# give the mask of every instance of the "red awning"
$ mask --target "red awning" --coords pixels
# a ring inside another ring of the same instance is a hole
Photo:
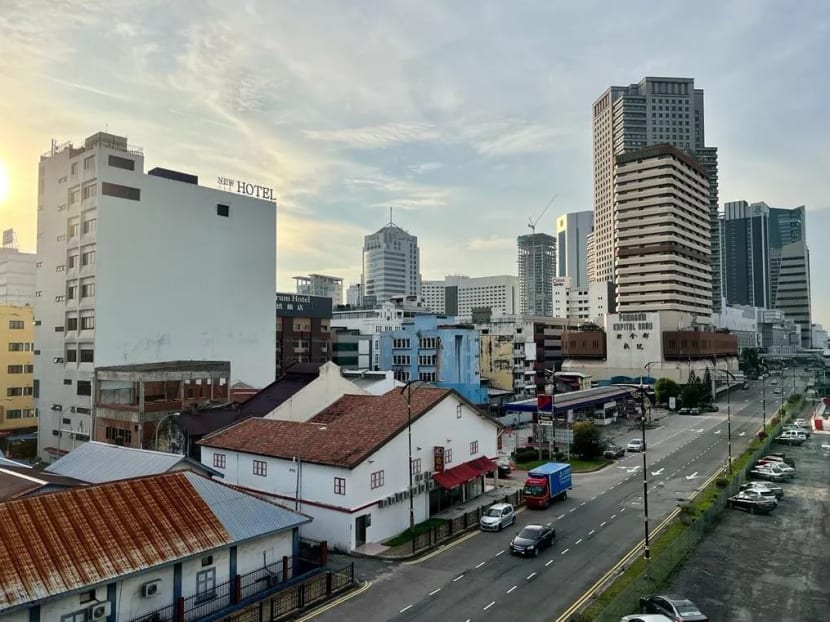
[[[491,460],[485,457],[480,457],[439,473],[433,474],[433,479],[441,486],[446,489],[450,489],[470,481],[480,476],[497,469],[497,465]]]

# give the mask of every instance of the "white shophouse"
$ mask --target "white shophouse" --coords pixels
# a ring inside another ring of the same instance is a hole
[[[349,551],[369,542],[380,542],[399,533],[410,525],[410,507],[418,524],[440,510],[484,493],[484,475],[494,470],[500,426],[452,390],[412,385],[380,395],[345,395],[306,422],[251,418],[202,439],[202,462],[224,473],[223,482],[270,495],[277,501],[312,517],[314,521],[302,528],[303,537],[327,541],[330,548]],[[409,421],[411,425],[411,453],[409,441]],[[411,412],[406,397],[411,397]]]

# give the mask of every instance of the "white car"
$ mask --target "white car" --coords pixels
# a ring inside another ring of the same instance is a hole
[[[484,531],[499,531],[515,522],[515,512],[514,508],[511,504],[503,503],[497,503],[486,509],[480,520],[480,529]]]
[[[630,440],[626,446],[626,450],[630,452],[639,452],[645,450],[645,443],[640,439],[635,438]]]
[[[806,420],[802,418],[799,418],[794,421],[794,425],[798,426],[806,431],[810,429],[811,428],[810,424]]]
[[[672,622],[671,619],[662,614],[634,614],[632,615],[628,615],[621,618],[620,622]]]

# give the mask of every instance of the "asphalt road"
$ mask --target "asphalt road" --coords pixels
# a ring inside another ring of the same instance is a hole
[[[574,476],[574,488],[564,502],[555,503],[547,510],[523,510],[518,516],[516,527],[501,533],[472,533],[448,547],[411,563],[390,563],[373,560],[359,561],[356,566],[358,577],[374,583],[368,591],[314,618],[321,621],[362,620],[368,621],[409,620],[527,620],[552,621],[644,537],[642,455],[630,454],[600,472]],[[658,428],[647,431],[649,486],[649,514],[651,528],[688,497],[712,474],[723,467],[727,460],[726,400],[720,400],[720,412],[696,416],[670,415],[660,420]],[[761,425],[760,384],[752,383],[749,390],[735,390],[730,394],[733,456],[738,456]],[[554,546],[532,559],[512,557],[506,547],[516,530],[529,523],[551,523],[558,532]],[[773,411],[769,386],[767,391],[768,417]],[[632,430],[631,437],[639,436],[638,430]]]

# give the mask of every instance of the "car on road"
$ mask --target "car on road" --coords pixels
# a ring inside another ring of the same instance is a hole
[[[640,604],[641,612],[646,613],[658,613],[663,615],[676,622],[708,622],[708,617],[701,612],[693,602],[685,598],[677,596],[655,595],[651,595],[640,598]]]
[[[809,439],[811,436],[812,431],[808,428],[802,427],[797,424],[785,424],[782,428],[782,432],[787,431],[801,432]]]
[[[555,538],[555,529],[547,525],[535,524],[528,524],[510,541],[510,553],[525,556],[538,556],[541,550],[552,545]]]
[[[644,614],[636,614],[624,616],[621,618],[620,622],[672,622],[672,620],[664,615],[660,614]]]
[[[635,438],[630,440],[627,444],[626,449],[629,452],[642,452],[645,448],[645,444],[641,439]]]
[[[740,489],[741,491],[746,490],[766,490],[771,492],[779,501],[784,495],[784,489],[780,486],[774,484],[774,483],[766,481],[750,481],[741,484]]]
[[[780,389],[776,389],[772,392],[776,395],[780,395],[781,394],[781,390]]]
[[[613,444],[609,444],[603,453],[604,458],[612,459],[619,458],[624,456],[626,452],[625,448],[617,446]]]
[[[774,438],[775,441],[791,445],[800,445],[807,441],[807,437],[802,430],[786,430]]]
[[[480,520],[480,529],[486,531],[499,531],[515,522],[515,511],[513,505],[506,503],[496,503],[485,510]]]
[[[784,471],[781,467],[775,464],[766,463],[768,464],[756,465],[749,473],[750,476],[757,478],[776,482],[791,478],[792,474]]]
[[[759,513],[769,513],[776,507],[778,502],[773,493],[769,491],[765,491],[750,489],[739,492],[727,500],[728,507],[733,508],[743,509],[752,514]]]

